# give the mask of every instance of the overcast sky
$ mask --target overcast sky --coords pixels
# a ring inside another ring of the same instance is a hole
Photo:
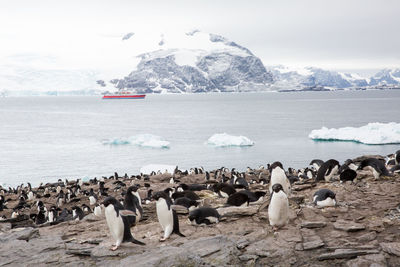
[[[222,35],[250,49],[254,54],[262,59],[265,65],[282,64],[297,66],[314,66],[337,70],[370,69],[400,66],[400,36],[399,32],[400,20],[400,1],[392,0],[341,0],[329,1],[317,0],[291,1],[287,0],[241,1],[228,0],[224,1],[188,1],[164,0],[160,1],[104,0],[69,0],[65,1],[43,0],[0,0],[0,40],[1,44],[0,58],[18,55],[59,55],[73,51],[84,58],[84,54],[94,51],[101,56],[101,45],[96,44],[99,36],[119,36],[139,29],[159,32],[175,30],[179,31],[197,28],[203,31]]]

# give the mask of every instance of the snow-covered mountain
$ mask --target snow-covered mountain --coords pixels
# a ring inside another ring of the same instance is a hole
[[[342,73],[313,67],[297,68],[293,68],[281,65],[279,65],[266,67],[271,71],[274,77],[274,81],[273,89],[278,90],[286,89],[293,90],[298,90],[306,88],[310,88],[318,86],[335,89],[341,88],[362,87],[368,85],[368,80],[356,74]]]
[[[400,69],[384,69],[375,74],[372,78],[371,76],[369,84],[370,86],[389,85],[400,85]]]
[[[138,55],[140,60],[135,69],[127,76],[122,79],[114,80],[117,88],[131,89],[145,93],[163,93],[222,92],[255,91],[267,91],[273,81],[271,73],[266,70],[262,62],[247,49],[219,35],[204,33],[196,30],[174,37],[180,40],[180,43],[169,39],[167,35],[161,35],[158,43],[159,49]],[[131,42],[133,47],[141,39],[136,39],[134,34],[127,39],[124,35],[125,42]]]

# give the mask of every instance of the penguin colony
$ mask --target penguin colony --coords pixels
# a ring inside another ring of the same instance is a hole
[[[254,169],[248,167],[245,173],[223,167],[209,172],[201,168],[193,168],[188,171],[180,171],[177,166],[173,174],[154,172],[149,175],[142,174],[130,177],[126,174],[121,177],[116,173],[109,177],[95,178],[85,182],[79,179],[75,181],[61,180],[55,183],[40,184],[38,188],[33,188],[30,183],[12,188],[4,188],[0,186],[0,220],[14,222],[29,222],[30,226],[52,225],[71,220],[80,220],[92,213],[98,217],[105,218],[111,236],[115,243],[110,249],[115,250],[124,242],[128,242],[143,246],[146,242],[135,238],[134,227],[144,222],[144,211],[147,205],[155,204],[155,213],[163,234],[159,239],[160,242],[166,241],[173,234],[185,238],[179,227],[179,221],[186,218],[189,224],[212,227],[223,219],[217,208],[232,206],[245,208],[254,204],[267,203],[269,223],[275,231],[289,223],[291,189],[293,184],[322,183],[336,183],[345,187],[345,182],[356,183],[360,172],[369,172],[376,179],[400,173],[400,150],[384,158],[364,158],[358,161],[347,160],[342,164],[333,159],[325,161],[314,158],[306,168],[296,170],[289,167],[286,171],[279,161]],[[323,187],[310,195],[311,202],[317,208],[334,207],[339,204],[334,191]],[[210,206],[203,200],[208,195],[224,200],[222,206]],[[162,190],[153,186],[152,181],[164,177]],[[190,177],[203,177],[201,183],[188,183]]]

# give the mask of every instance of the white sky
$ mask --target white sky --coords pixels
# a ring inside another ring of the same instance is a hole
[[[254,54],[262,59],[265,65],[281,64],[301,66],[314,66],[337,70],[366,70],[400,66],[400,1],[392,0],[337,0],[333,1],[315,0],[294,1],[284,0],[244,1],[222,0],[184,1],[170,0],[154,1],[112,0],[67,0],[0,0],[0,59],[4,61],[17,59],[39,65],[53,64],[61,58],[64,65],[72,68],[85,67],[87,62],[101,62],[104,50],[112,47],[104,39],[117,39],[129,32],[146,31],[150,32],[179,31],[197,28],[203,31],[222,35],[250,49]]]

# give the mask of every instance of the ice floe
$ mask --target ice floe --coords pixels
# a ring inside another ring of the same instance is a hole
[[[154,171],[155,172],[157,173],[159,171],[162,173],[169,172],[167,173],[173,174],[176,167],[175,165],[171,165],[155,164],[144,165],[140,170],[140,173],[147,174],[149,174]]]
[[[103,140],[103,144],[106,145],[127,145],[129,144],[138,146],[142,147],[157,148],[169,148],[170,144],[170,143],[159,136],[150,134],[141,134],[133,136],[132,136],[128,138],[119,138],[109,139]]]
[[[329,128],[323,127],[320,129],[312,130],[308,137],[317,141],[352,141],[354,142],[372,145],[392,144],[396,144],[400,143],[400,123],[391,122],[389,123],[380,123],[376,122],[374,123],[369,123],[366,125],[359,127],[357,127]]]
[[[222,147],[237,146],[241,147],[242,146],[253,146],[255,143],[251,140],[248,138],[244,136],[234,136],[224,133],[220,133],[222,134],[215,134],[210,137],[207,141],[206,143],[213,146],[218,147]]]

